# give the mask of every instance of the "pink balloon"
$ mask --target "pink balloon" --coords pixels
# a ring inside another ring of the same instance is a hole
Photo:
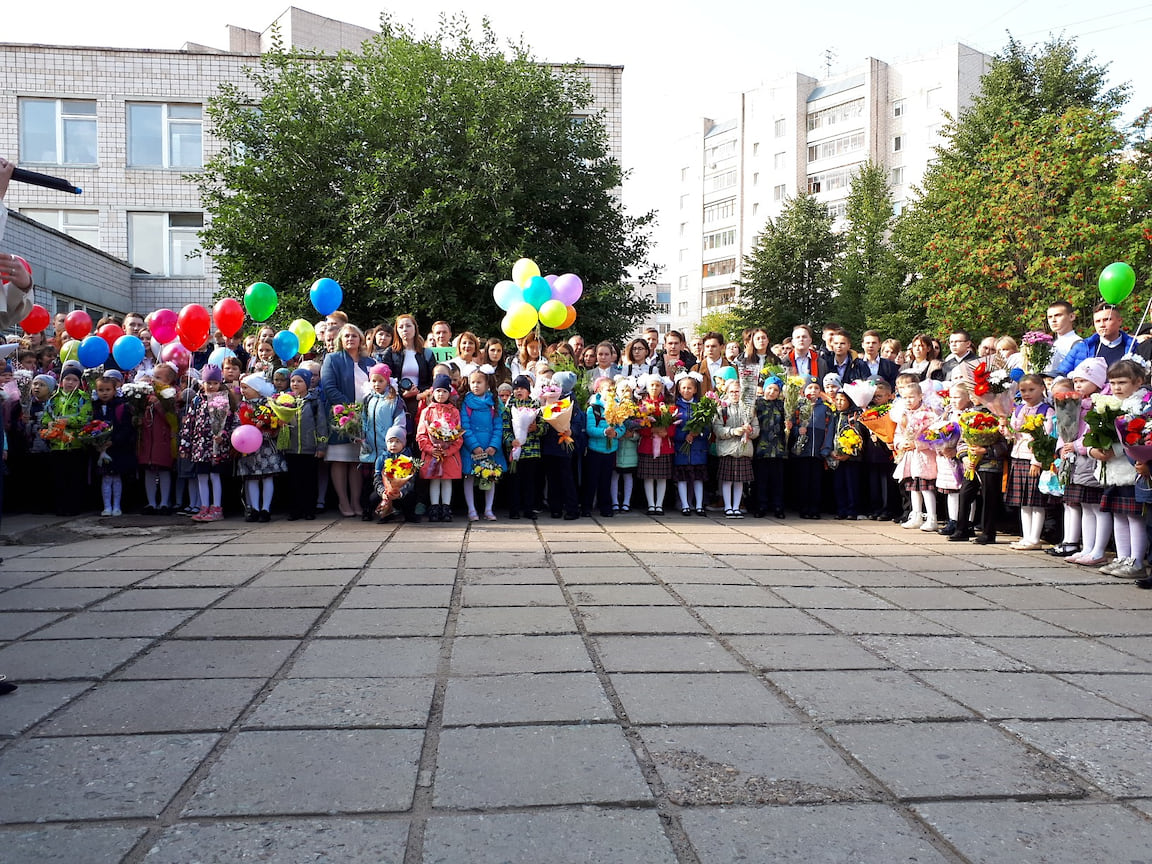
[[[552,292],[553,298],[568,306],[574,305],[582,294],[583,288],[582,280],[574,274],[568,273],[558,277],[552,286]]]
[[[181,375],[186,374],[191,360],[192,354],[184,345],[177,341],[166,345],[161,349],[160,358],[161,361],[171,363],[175,365]]]
[[[234,429],[231,435],[232,446],[239,452],[246,455],[254,453],[260,449],[262,442],[262,432],[254,425],[240,425]]]
[[[152,314],[149,328],[153,337],[163,344],[171,343],[177,336],[176,326],[178,319],[177,313],[169,309],[159,309]]]

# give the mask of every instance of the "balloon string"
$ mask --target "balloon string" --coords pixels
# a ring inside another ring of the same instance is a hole
[[[1147,318],[1150,310],[1152,310],[1152,298],[1146,305],[1144,311],[1135,331],[1133,331],[1134,338],[1138,334],[1141,327]]]

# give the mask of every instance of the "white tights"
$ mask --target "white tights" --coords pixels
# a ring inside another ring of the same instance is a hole
[[[171,473],[167,470],[158,470],[150,468],[145,470],[144,475],[145,494],[148,505],[154,508],[168,506],[170,500],[171,482]],[[157,482],[159,486],[159,494],[157,494]]]
[[[649,507],[662,507],[666,493],[667,479],[645,479],[643,482],[647,501]]]
[[[1093,559],[1099,559],[1103,557],[1112,535],[1113,523],[1113,518],[1111,513],[1101,511],[1098,504],[1092,505],[1084,504],[1083,508],[1086,513],[1091,512],[1095,519],[1095,531],[1094,542],[1089,557]],[[1087,530],[1084,535],[1087,536]]]
[[[475,494],[474,490],[475,482],[475,477],[470,476],[463,479],[463,493],[469,516],[473,516],[477,515],[475,503]],[[493,503],[495,491],[495,484],[486,490],[481,490],[484,497],[485,507],[484,511],[485,515],[493,515]]]
[[[218,507],[222,506],[222,494],[221,475],[215,472],[208,474],[200,474],[197,478],[199,497],[199,506],[203,508],[214,506]]]
[[[119,510],[121,504],[122,482],[120,475],[110,474],[102,476],[101,485],[104,508]]]
[[[634,484],[634,474],[630,473],[619,475],[622,481],[622,488],[616,502],[620,505],[630,505],[632,497]],[[617,486],[614,479],[612,490],[617,490]],[[617,476],[614,472],[613,477]]]
[[[430,481],[429,489],[430,503],[433,505],[450,505],[452,496],[452,481],[443,479],[434,479]]]
[[[247,478],[246,483],[246,495],[248,506],[254,510],[270,511],[273,492],[273,478],[269,476],[261,478]]]
[[[677,482],[677,488],[682,509],[688,509],[692,506],[689,496],[688,489],[689,481],[684,480]],[[704,500],[703,481],[692,481],[694,496],[697,508],[704,508]]]
[[[721,481],[720,488],[725,510],[739,510],[742,499],[743,491],[743,483],[734,481]]]
[[[909,494],[912,508],[912,518],[921,517],[930,522],[935,522],[937,518],[936,495],[934,491],[923,492],[912,489]]]
[[[1021,506],[1020,513],[1022,541],[1029,544],[1035,544],[1040,542],[1045,518],[1045,509],[1041,507],[1027,507]]]
[[[1114,517],[1114,528],[1117,557],[1121,559],[1134,558],[1138,566],[1142,564],[1148,549],[1147,529],[1141,514],[1125,514]]]

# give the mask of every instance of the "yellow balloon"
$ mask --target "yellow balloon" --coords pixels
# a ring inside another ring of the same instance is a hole
[[[297,337],[299,344],[299,351],[301,354],[306,353],[312,348],[316,341],[316,334],[314,326],[308,321],[304,319],[296,319],[291,323],[287,329]]]
[[[567,307],[559,300],[551,299],[542,304],[539,311],[539,317],[540,323],[549,328],[557,328],[562,325],[567,315]]]
[[[521,302],[512,308],[505,317],[502,326],[506,335],[514,339],[518,339],[527,335],[537,325],[538,317],[536,309],[526,302]]]
[[[541,275],[539,267],[533,260],[526,258],[521,258],[513,265],[512,272],[512,281],[517,285],[522,288],[526,287],[530,279]]]

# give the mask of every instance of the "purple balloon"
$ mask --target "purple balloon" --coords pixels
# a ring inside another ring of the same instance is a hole
[[[260,449],[263,437],[261,431],[254,425],[240,425],[231,433],[231,444],[239,452],[246,455],[254,453]]]
[[[582,295],[583,287],[582,280],[574,274],[568,273],[557,277],[552,286],[552,296],[567,306],[574,305]]]
[[[553,286],[558,277],[557,275],[553,274],[548,274],[543,277],[548,283],[551,288]]]

